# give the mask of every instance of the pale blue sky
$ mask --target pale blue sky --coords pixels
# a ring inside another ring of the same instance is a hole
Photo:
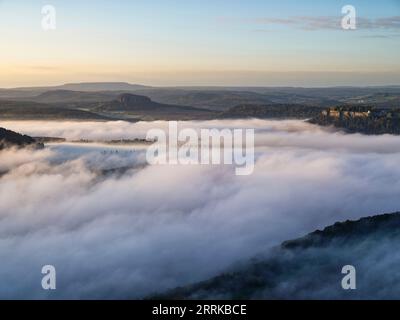
[[[331,76],[339,85],[344,78],[350,84],[360,78],[374,84],[374,79],[394,84],[400,81],[400,0],[367,1],[363,0],[307,0],[303,1],[285,0],[208,0],[199,1],[189,0],[99,0],[95,1],[59,0],[0,0],[0,72],[0,86],[47,84],[74,81],[125,81],[164,85],[204,84],[239,85],[275,85],[291,84],[293,77],[304,77],[304,85],[308,85],[306,78],[311,74],[314,82]],[[359,25],[356,31],[345,31],[340,28],[341,7],[349,3],[356,8]],[[57,30],[44,32],[41,27],[41,7],[47,4],[53,5],[57,11]]]

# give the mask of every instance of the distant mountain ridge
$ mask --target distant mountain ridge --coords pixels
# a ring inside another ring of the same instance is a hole
[[[320,88],[260,87],[152,87],[122,82],[90,82],[86,83],[72,83],[50,87],[31,87],[8,89],[0,89],[0,115],[10,119],[62,119],[64,114],[69,119],[100,119],[113,119],[133,121],[142,120],[185,120],[225,118],[294,118],[298,119],[315,118],[319,108],[325,108],[343,105],[361,105],[365,101],[378,108],[396,107],[400,99],[400,87],[396,86],[378,87],[342,87]],[[139,101],[128,103],[119,99],[125,94],[147,97]],[[11,101],[17,102],[18,110],[10,109]],[[31,111],[42,103],[40,114]],[[22,114],[20,106],[26,108],[26,115]],[[57,107],[58,111],[50,110]]]
[[[111,120],[111,118],[88,111],[71,108],[61,105],[53,105],[29,101],[14,101],[0,100],[0,115],[1,119],[14,120]]]
[[[205,119],[216,118],[216,113],[209,110],[185,106],[165,104],[152,101],[149,97],[130,93],[108,92],[90,92],[63,90],[56,90],[42,93],[34,97],[21,100],[0,100],[0,116],[4,119],[39,120],[123,120],[131,121],[144,120],[186,120]]]
[[[313,106],[309,106],[297,104],[269,104],[265,105],[239,105],[228,110],[223,112],[221,115],[222,118],[233,118],[231,119],[240,118],[249,118],[272,119],[307,119],[312,118],[316,116],[321,113],[322,109],[318,107]]]
[[[70,90],[77,91],[128,91],[141,89],[150,88],[149,86],[142,85],[136,84],[132,84],[125,82],[88,82],[84,83],[70,83],[60,86],[60,89]]]
[[[60,90],[83,91],[128,91],[149,88],[151,87],[143,85],[136,84],[132,84],[125,82],[83,82],[81,83],[69,83],[57,86],[29,87],[24,87],[14,88],[14,90],[28,90],[26,91],[34,90],[45,91]]]
[[[117,114],[123,112],[127,115],[131,115],[143,119],[166,120],[205,119],[215,117],[216,113],[210,110],[203,109],[186,106],[164,104],[152,101],[149,97],[145,96],[128,93],[125,93],[120,95],[114,100],[106,102],[101,102],[91,106],[91,110],[103,114],[110,114],[108,113]]]
[[[232,87],[228,86],[222,87],[209,86],[197,87],[190,86],[184,87],[155,87],[123,82],[84,82],[80,83],[70,83],[56,86],[30,87],[24,87],[8,89],[0,89],[0,99],[34,101],[56,103],[76,102],[80,96],[71,94],[64,97],[62,93],[58,98],[54,97],[47,101],[37,96],[46,92],[62,90],[95,93],[92,97],[82,95],[83,101],[94,101],[97,93],[99,95],[97,101],[104,101],[104,95],[116,96],[123,93],[130,93],[147,96],[155,102],[172,105],[188,106],[217,111],[225,111],[233,107],[240,105],[294,104],[323,107],[330,107],[342,104],[350,104],[369,103],[381,107],[388,105],[395,106],[400,100],[400,86],[362,87],[340,87],[318,88],[284,87]]]
[[[115,98],[116,94],[109,92],[99,92],[77,91],[62,89],[53,90],[44,92],[34,97],[29,99],[36,102],[51,103],[77,103],[103,101],[107,101],[111,100]]]

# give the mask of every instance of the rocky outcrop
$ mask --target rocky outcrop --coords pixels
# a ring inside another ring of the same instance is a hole
[[[42,148],[43,144],[38,142],[33,138],[29,136],[20,134],[3,128],[0,128],[0,150],[9,147],[20,147],[31,146],[37,148]]]
[[[312,123],[325,126],[332,126],[343,129],[351,133],[376,134],[393,134],[400,135],[400,109],[391,109],[377,108],[365,106],[339,106],[341,107],[336,107],[325,110],[311,120],[309,121]]]
[[[112,101],[99,103],[92,109],[103,114],[119,116],[123,115],[133,117],[137,120],[183,120],[204,119],[215,118],[216,113],[209,110],[183,106],[158,103],[145,96],[138,95],[127,93],[125,93],[118,96],[118,98]]]
[[[170,291],[162,295],[154,296],[150,298],[163,299],[398,299],[400,292],[400,257],[397,253],[400,248],[400,213],[393,213],[363,218],[357,221],[345,221],[311,233],[302,238],[285,242],[280,246],[260,256],[232,268],[224,273],[209,280]],[[343,290],[341,283],[343,278],[342,268],[347,265],[351,265],[356,268],[357,280],[357,290]]]

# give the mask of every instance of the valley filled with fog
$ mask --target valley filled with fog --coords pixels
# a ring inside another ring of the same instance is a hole
[[[216,275],[235,264],[267,251],[285,240],[292,239],[336,222],[400,210],[400,137],[389,135],[371,136],[344,133],[328,127],[320,127],[298,120],[275,121],[251,119],[247,120],[220,120],[179,122],[180,128],[255,128],[255,165],[253,175],[237,176],[233,165],[147,165],[145,144],[122,145],[106,143],[106,141],[126,139],[145,139],[147,131],[154,128],[168,129],[168,121],[130,123],[122,121],[97,122],[71,121],[0,121],[0,126],[35,137],[55,137],[67,139],[64,143],[47,143],[44,149],[7,149],[0,151],[0,271],[0,298],[139,298],[206,279]],[[41,266],[51,264],[57,268],[57,290],[52,293],[41,289]]]

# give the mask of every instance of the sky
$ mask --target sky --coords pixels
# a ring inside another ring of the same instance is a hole
[[[202,1],[186,0],[99,0],[95,1],[57,0],[0,0],[0,87],[8,87],[38,85],[51,85],[69,82],[104,81],[123,81],[161,86],[190,85],[214,85],[275,86],[288,85],[307,86],[400,84],[400,0],[367,1],[363,0],[279,0],[206,0]],[[345,30],[341,29],[342,7],[349,4],[356,8],[357,30]],[[43,31],[41,10],[44,5],[52,5],[56,11],[56,29]]]

